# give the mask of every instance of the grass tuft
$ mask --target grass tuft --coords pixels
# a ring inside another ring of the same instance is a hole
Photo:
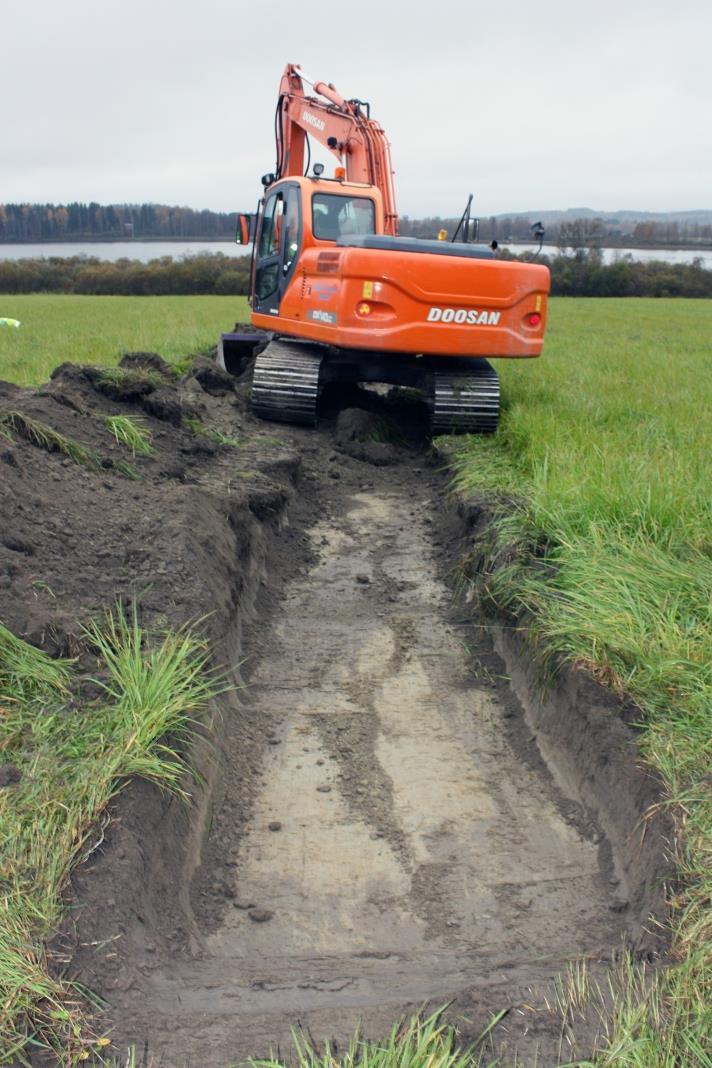
[[[43,697],[47,693],[68,695],[71,670],[71,662],[67,660],[53,660],[40,650],[17,637],[4,625],[0,622],[0,694],[8,701],[17,702],[28,701]]]
[[[5,436],[12,440],[12,429],[28,442],[50,453],[59,453],[68,457],[74,463],[94,472],[109,468],[128,479],[134,481],[140,480],[140,474],[131,464],[122,460],[111,460],[103,461],[93,449],[65,436],[44,423],[16,410],[0,412],[0,436]]]
[[[206,672],[207,645],[188,630],[150,636],[141,628],[135,609],[127,618],[119,609],[86,627],[85,638],[97,654],[102,698],[90,703],[82,702],[76,664],[53,660],[0,626],[0,744],[4,763],[14,765],[16,782],[0,791],[0,877],[3,889],[3,922],[0,926],[0,1063],[7,1063],[30,1043],[57,1050],[65,1061],[102,1046],[103,1040],[94,1036],[83,1015],[84,1001],[71,987],[49,976],[43,943],[60,919],[60,894],[73,864],[85,853],[95,825],[109,801],[131,776],[141,776],[176,794],[186,795],[186,765],[176,746],[217,691],[217,681]]]
[[[241,446],[242,442],[238,439],[225,434],[220,430],[213,428],[207,428],[199,418],[191,416],[183,418],[183,425],[195,436],[204,437],[216,444],[237,447]]]
[[[156,370],[149,367],[132,367],[110,366],[99,368],[99,373],[97,377],[98,385],[110,391],[116,389],[124,389],[139,386],[148,386],[155,389],[165,384],[165,378]]]
[[[125,478],[132,481],[141,481],[141,476],[138,470],[131,464],[124,460],[111,460],[110,465],[113,470],[120,475]]]
[[[91,449],[74,440],[63,435],[48,425],[16,410],[0,412],[0,426],[10,431],[14,430],[32,444],[51,453],[60,453],[66,456],[76,464],[95,471],[101,467],[100,459]]]
[[[580,962],[570,968],[568,976],[559,984],[558,1003],[571,1043],[575,1044],[575,1025],[577,1016],[583,1020],[596,1016],[601,1030],[594,1058],[567,1062],[561,1068],[681,1068],[712,1068],[712,1006],[700,1004],[698,1012],[691,1016],[684,1002],[668,998],[668,981],[663,971],[650,969],[644,964],[638,965],[626,952],[608,976],[607,985],[603,988],[588,975],[586,962]],[[706,1015],[706,1030],[702,1031],[699,1025]],[[696,997],[702,1002],[705,992],[697,991]]]
[[[105,417],[104,421],[107,428],[118,444],[123,445],[130,449],[133,457],[137,454],[148,455],[153,452],[151,432],[145,428],[142,420],[138,417],[133,417],[125,415],[113,415]]]
[[[109,770],[112,779],[118,776],[139,775],[179,793],[184,792],[179,784],[185,770],[182,759],[175,749],[175,741],[186,734],[194,721],[194,713],[201,711],[218,691],[216,680],[207,674],[207,645],[187,629],[164,635],[158,644],[151,645],[141,627],[134,607],[129,619],[121,612],[107,613],[103,621],[90,623],[84,630],[88,640],[99,655],[102,664],[109,674],[109,682],[96,681],[105,693],[113,712],[113,728],[121,744],[115,758],[117,767]],[[172,737],[170,746],[159,739],[168,734]]]
[[[496,1016],[475,1042],[463,1047],[460,1042],[457,1029],[443,1020],[442,1007],[427,1017],[416,1015],[409,1020],[402,1020],[394,1025],[387,1039],[383,1042],[365,1041],[357,1031],[344,1054],[337,1054],[327,1043],[321,1051],[303,1032],[293,1032],[294,1057],[286,1061],[274,1057],[250,1060],[251,1068],[286,1068],[296,1062],[299,1068],[486,1068],[481,1048],[491,1031],[505,1014],[506,1010]],[[493,1068],[500,1062],[487,1060],[488,1068]]]

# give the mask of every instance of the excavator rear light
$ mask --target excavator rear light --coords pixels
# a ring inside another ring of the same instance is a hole
[[[346,177],[346,172],[345,167],[337,166],[334,171],[334,178],[340,181],[344,181]]]
[[[542,320],[541,314],[537,312],[531,312],[525,317],[527,324],[531,327],[536,327],[540,325]]]
[[[355,315],[358,320],[369,320],[381,325],[388,323],[392,323],[396,316],[396,311],[394,307],[387,302],[371,299],[373,300],[361,300],[355,306]]]

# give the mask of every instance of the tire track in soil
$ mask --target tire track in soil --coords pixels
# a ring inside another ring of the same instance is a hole
[[[486,639],[472,630],[465,645],[442,573],[441,481],[412,457],[376,471],[345,457],[331,467],[318,447],[307,465],[318,506],[308,531],[312,563],[286,585],[283,602],[263,635],[246,699],[252,717],[274,725],[248,812],[243,789],[228,787],[197,886],[211,885],[217,855],[227,876],[223,900],[206,902],[206,892],[193,894],[197,922],[204,928],[204,948],[189,960],[163,957],[144,985],[138,1030],[165,1065],[222,1066],[290,1046],[290,1029],[298,1024],[341,1045],[359,1022],[365,1035],[381,1036],[404,1011],[456,998],[455,1009],[480,1027],[489,1012],[530,1002],[571,957],[619,945],[624,925],[612,907],[609,852],[583,831],[540,760],[526,754],[535,748]],[[536,1035],[521,1045],[519,1065],[526,1065],[540,1043]],[[493,669],[472,673],[477,660]]]

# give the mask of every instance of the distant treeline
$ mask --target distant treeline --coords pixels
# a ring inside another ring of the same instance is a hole
[[[46,204],[0,204],[0,243],[137,239],[196,239],[233,240],[236,228],[236,213],[226,213],[157,204],[124,205],[105,205],[75,202],[66,205]],[[547,241],[563,249],[602,246],[672,247],[712,245],[712,224],[699,219],[681,220],[636,220],[586,216],[547,224]],[[521,215],[500,215],[480,219],[479,239],[488,242],[495,238],[501,242],[532,240],[532,225],[538,219]],[[414,220],[404,215],[399,221],[400,233],[405,236],[435,237],[441,228],[453,236],[459,219],[432,217]]]
[[[621,297],[671,297],[712,298],[712,271],[705,268],[701,259],[694,260],[689,264],[672,264],[661,261],[642,262],[625,255],[614,262],[605,265],[600,250],[590,249],[577,251],[572,255],[542,256],[536,260],[549,266],[551,273],[551,291],[554,296]],[[511,257],[523,260],[527,257]]]
[[[244,295],[248,291],[250,257],[228,257],[222,254],[202,254],[182,259],[163,257],[147,263],[126,259],[110,262],[84,257],[11,260],[0,261],[0,293],[50,292],[95,295],[172,295],[205,294]],[[699,260],[688,265],[670,264],[658,261],[644,263],[625,257],[611,264],[604,264],[599,250],[579,250],[573,254],[539,258],[552,270],[552,295],[571,296],[712,297],[712,270],[705,269]],[[502,258],[518,258],[504,252]]]
[[[596,247],[703,247],[712,245],[712,224],[699,222],[649,221],[621,224],[600,218],[585,217],[549,224],[545,227],[547,244],[553,244],[562,250]],[[525,216],[497,216],[479,219],[478,240],[487,243],[495,239],[501,243],[534,241],[533,226],[538,220]],[[452,237],[460,219],[433,217],[413,220],[406,216],[399,219],[399,233],[404,236],[434,238],[442,228]]]
[[[234,239],[237,213],[220,213],[206,210],[199,211],[186,207],[152,204],[130,205],[102,205],[93,202],[62,205],[48,204],[0,204],[0,243],[23,242],[135,239]]]

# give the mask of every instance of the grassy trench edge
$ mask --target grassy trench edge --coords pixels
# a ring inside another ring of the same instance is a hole
[[[479,500],[491,517],[461,575],[474,601],[488,614],[506,620],[521,631],[544,688],[565,664],[576,665],[637,706],[641,757],[660,773],[677,830],[674,859],[681,885],[671,902],[671,959],[660,970],[626,959],[612,973],[606,991],[587,980],[585,961],[580,965],[577,978],[570,974],[561,988],[560,1006],[564,1020],[594,1014],[599,1018],[599,1041],[594,1059],[575,1063],[594,1068],[712,1068],[712,797],[710,789],[710,699],[709,556],[692,548],[679,556],[627,532],[600,531],[593,522],[584,535],[539,504],[537,478],[511,447],[513,434],[490,439],[440,439],[439,446],[452,476],[453,492],[465,501]],[[626,600],[642,615],[634,634],[624,633]],[[656,614],[672,633],[646,646],[641,637],[655,630]],[[672,617],[671,603],[688,619],[687,634]]]
[[[62,916],[61,895],[72,867],[93,852],[98,823],[108,803],[131,777],[140,776],[178,795],[186,792],[190,779],[180,743],[224,684],[208,667],[208,647],[195,629],[149,634],[141,627],[136,610],[127,615],[119,607],[85,627],[85,642],[97,656],[97,673],[92,681],[100,687],[101,697],[84,702],[81,685],[88,681],[72,660],[55,660],[18,638],[0,622],[0,741],[6,769],[11,768],[11,785],[0,791],[0,852],[4,919],[0,929],[0,1063],[21,1062],[31,1048],[52,1048],[62,1063],[71,1064],[99,1055],[110,1040],[94,1030],[86,1015],[87,1002],[73,987],[50,976],[44,945]]]

